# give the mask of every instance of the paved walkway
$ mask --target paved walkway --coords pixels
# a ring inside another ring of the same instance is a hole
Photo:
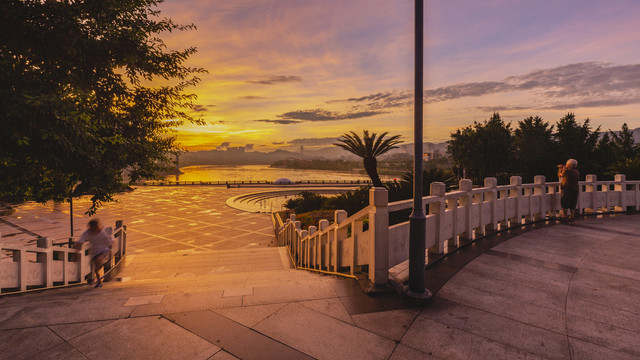
[[[124,217],[129,226],[132,242],[126,267],[117,279],[96,290],[85,286],[0,298],[0,359],[313,359],[518,359],[638,359],[640,350],[640,215],[584,219],[573,225],[553,225],[499,239],[486,253],[478,256],[474,249],[487,250],[479,243],[442,262],[427,272],[428,279],[444,278],[431,306],[424,308],[412,307],[396,294],[371,297],[363,294],[355,282],[291,269],[283,250],[269,246],[270,221],[266,215],[244,213],[222,206],[226,198],[238,193],[238,189],[191,187],[177,189],[165,210],[142,205],[132,210],[128,197],[155,202],[163,196],[152,187],[124,196],[121,203],[104,209],[99,215],[106,219]],[[180,229],[159,235],[151,224],[143,231],[127,220],[141,217]],[[230,219],[246,219],[251,224],[241,230],[265,237],[255,242],[251,236],[232,236]],[[27,217],[45,207],[32,205],[13,215]],[[224,216],[206,215],[209,209]],[[184,231],[186,241],[177,235]]]

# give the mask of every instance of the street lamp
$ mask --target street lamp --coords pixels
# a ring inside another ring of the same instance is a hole
[[[77,186],[81,184],[81,181],[77,181],[72,187],[70,191],[69,197],[70,209],[70,233],[69,244],[71,244],[73,240],[74,235],[73,222],[73,193],[77,187]]]
[[[414,196],[413,208],[409,219],[410,227],[409,260],[409,288],[405,290],[405,294],[411,298],[428,301],[433,294],[425,287],[425,250],[426,218],[422,199],[423,191],[423,168],[422,164],[423,148],[423,30],[423,0],[415,0],[415,48],[414,99],[414,182],[413,186]]]

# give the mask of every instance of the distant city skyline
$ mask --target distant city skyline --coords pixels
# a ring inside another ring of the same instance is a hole
[[[178,140],[185,149],[198,150],[244,146],[261,151],[285,148],[292,151],[330,145],[342,132],[364,130],[401,134],[406,142],[413,142],[413,2],[396,0],[237,0],[233,1],[169,0],[159,6],[163,15],[181,24],[195,23],[198,30],[172,33],[162,36],[171,50],[193,45],[200,51],[189,60],[189,66],[206,68],[209,72],[192,91],[198,94],[195,110],[207,124],[203,126],[187,125],[178,128]],[[640,126],[640,16],[640,1],[555,1],[491,0],[457,2],[425,1],[425,141],[446,142],[452,130],[489,118],[495,110],[508,122],[538,115],[553,124],[571,110],[580,121],[588,117],[603,130],[618,130],[625,121],[632,129]]]

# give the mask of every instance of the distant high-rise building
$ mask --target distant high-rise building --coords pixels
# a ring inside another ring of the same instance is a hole
[[[304,146],[302,145],[300,145],[300,154],[302,155],[304,150]]]
[[[227,152],[236,153],[243,153],[245,152],[245,148],[243,147],[229,147],[227,150]]]

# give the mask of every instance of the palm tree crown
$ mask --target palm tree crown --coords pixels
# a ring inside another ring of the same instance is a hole
[[[399,139],[400,135],[396,135],[385,138],[390,132],[384,132],[378,136],[376,133],[369,134],[368,130],[364,130],[362,139],[353,131],[343,134],[334,145],[338,146],[354,154],[363,159],[364,166],[367,173],[371,179],[374,186],[379,187],[383,186],[377,172],[377,157],[397,147],[396,145],[402,143]]]

